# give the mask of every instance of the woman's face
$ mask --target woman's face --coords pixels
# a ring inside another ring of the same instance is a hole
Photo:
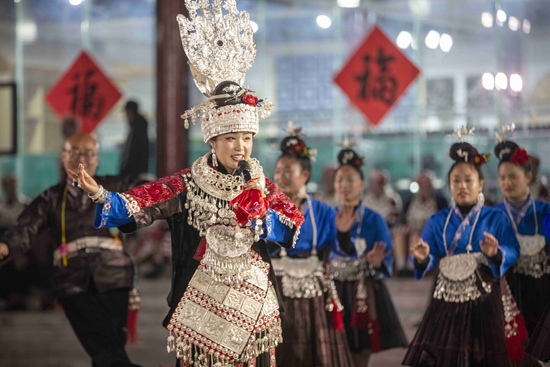
[[[343,204],[355,204],[359,201],[365,185],[364,181],[357,170],[350,166],[341,166],[336,173],[334,181],[335,191],[338,198]]]
[[[450,174],[450,187],[451,195],[456,204],[461,205],[472,205],[476,203],[480,192],[482,191],[484,181],[479,179],[479,175],[473,165],[465,163],[460,163],[454,167]]]
[[[531,173],[527,173],[519,166],[511,162],[502,162],[499,167],[499,184],[503,195],[510,201],[518,201],[523,199],[528,192],[528,186],[531,181],[532,177]]]
[[[276,184],[282,192],[291,197],[295,196],[305,185],[309,178],[310,172],[302,169],[299,162],[294,158],[283,156],[277,161],[274,174],[274,180]]]
[[[249,160],[253,146],[253,134],[248,132],[238,132],[236,133],[231,133],[219,135],[214,139],[210,139],[210,146],[214,149],[219,164],[223,165],[229,172],[233,172],[237,167],[240,160]]]

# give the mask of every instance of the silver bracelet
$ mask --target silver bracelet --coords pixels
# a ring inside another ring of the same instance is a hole
[[[108,191],[104,189],[102,185],[100,185],[98,190],[95,195],[88,194],[89,198],[95,203],[103,204],[105,202],[106,196]]]

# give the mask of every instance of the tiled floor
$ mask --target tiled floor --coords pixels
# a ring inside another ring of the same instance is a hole
[[[40,313],[33,312],[21,313],[0,313],[0,367],[90,367],[91,363],[76,338],[62,311],[49,311]],[[167,332],[160,324],[167,311],[165,298],[169,288],[169,277],[153,281],[142,278],[139,283],[142,296],[142,308],[140,312],[139,323],[141,341],[138,345],[127,348],[132,361],[145,367],[155,367],[161,365],[168,367],[174,365],[175,359],[174,354],[167,354],[165,343]],[[387,283],[409,340],[414,336],[414,325],[420,318],[427,303],[430,281],[417,282],[413,280],[392,279]],[[389,367],[400,366],[405,350],[400,348],[373,355],[371,367]]]

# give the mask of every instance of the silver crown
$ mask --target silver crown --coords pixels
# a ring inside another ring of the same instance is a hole
[[[357,146],[357,141],[356,143],[355,139],[351,138],[350,137],[346,135],[346,136],[344,139],[339,145],[340,146],[344,149],[350,149],[356,146]]]
[[[495,139],[497,143],[501,143],[505,141],[505,140],[513,135],[515,128],[515,124],[513,123],[511,124],[507,124],[502,126],[501,130],[495,132]]]
[[[451,134],[449,135],[454,136],[457,138],[459,143],[462,143],[463,141],[463,137],[468,135],[472,136],[474,135],[475,127],[473,127],[469,129],[468,128],[467,126],[463,126],[459,128],[458,128]]]
[[[253,64],[256,54],[256,47],[249,15],[246,11],[238,12],[235,0],[184,0],[189,13],[189,19],[180,14],[177,16],[183,48],[189,59],[188,63],[195,83],[199,90],[208,97],[207,101],[189,109],[181,116],[185,121],[185,128],[189,128],[189,122],[195,124],[197,119],[201,121],[201,127],[205,143],[215,136],[233,132],[250,132],[256,135],[259,130],[259,118],[268,118],[274,103],[254,97],[253,91],[243,87],[246,73]],[[238,86],[229,86],[223,89],[223,94],[214,95],[216,88],[224,81],[235,82]],[[235,103],[221,107],[217,107],[216,99],[233,99]]]
[[[189,19],[180,14],[177,18],[183,47],[189,59],[189,63],[194,81],[200,91],[208,97],[211,97],[217,85],[224,81],[232,81],[243,87],[246,72],[250,69],[255,59],[256,53],[256,46],[248,12],[244,11],[238,12],[235,0],[186,0],[185,4],[189,12]]]

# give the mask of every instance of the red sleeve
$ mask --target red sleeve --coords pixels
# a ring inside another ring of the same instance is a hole
[[[269,203],[269,207],[275,211],[278,215],[280,220],[291,228],[300,227],[304,221],[304,217],[300,211],[290,199],[290,198],[281,191],[266,177],[266,189],[268,193],[266,198]]]
[[[127,200],[130,212],[134,215],[144,209],[149,208],[153,206],[157,206],[174,198],[178,195],[186,190],[185,182],[182,176],[190,172],[190,168],[187,168],[176,173],[136,187],[120,195]]]

